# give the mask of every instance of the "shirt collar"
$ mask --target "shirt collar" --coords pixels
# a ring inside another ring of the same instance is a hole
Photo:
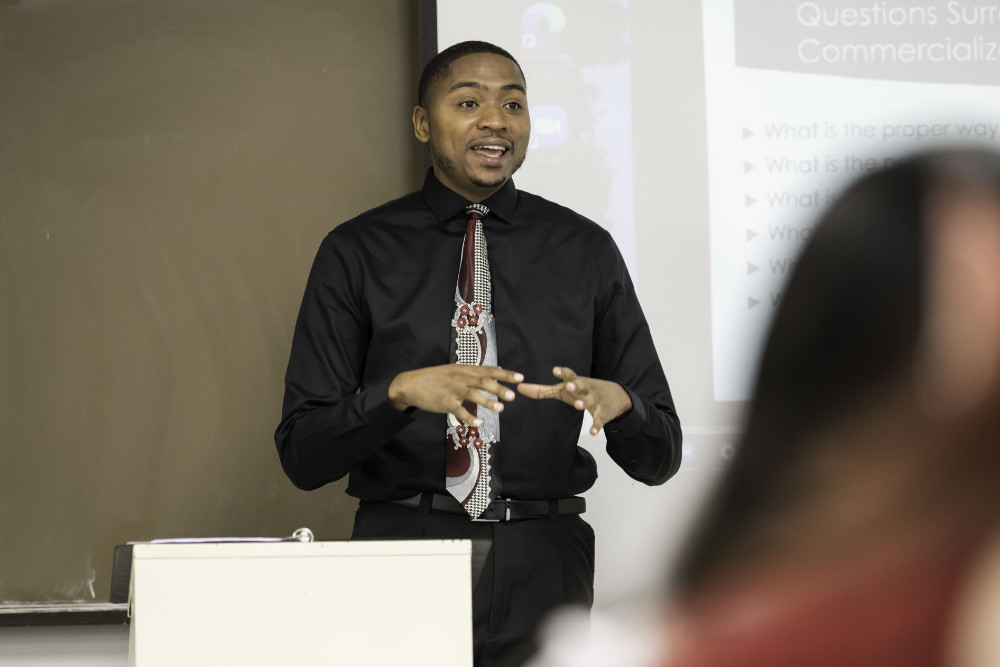
[[[443,222],[460,215],[470,202],[441,183],[433,174],[433,168],[429,168],[426,175],[422,190],[423,198],[438,219]],[[505,222],[509,222],[513,219],[513,215],[517,199],[517,191],[511,178],[500,189],[482,203],[490,209],[490,217],[494,216]]]

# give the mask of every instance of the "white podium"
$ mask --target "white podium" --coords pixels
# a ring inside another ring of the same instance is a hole
[[[419,541],[365,541],[294,543],[135,544],[133,552],[129,665],[136,667],[218,666],[339,665],[374,667],[472,667],[471,576],[471,543],[466,540],[423,540]]]

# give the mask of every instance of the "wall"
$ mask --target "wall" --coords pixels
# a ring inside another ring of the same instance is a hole
[[[280,470],[272,438],[280,413],[283,374],[299,300],[313,255],[324,233],[347,218],[420,185],[420,152],[409,121],[419,69],[416,4],[407,0],[363,2],[292,0],[16,0],[0,2],[0,432],[0,603],[108,600],[113,546],[127,541],[180,536],[284,535],[308,525],[321,540],[347,537],[355,507],[339,483],[309,494],[294,489]]]

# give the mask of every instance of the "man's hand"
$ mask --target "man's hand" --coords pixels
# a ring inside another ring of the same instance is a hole
[[[452,413],[460,421],[478,428],[483,422],[471,414],[462,404],[469,401],[497,413],[503,410],[504,404],[487,394],[493,395],[504,401],[512,401],[516,394],[500,382],[516,383],[524,381],[523,374],[493,366],[476,366],[461,364],[449,364],[399,373],[388,388],[388,398],[395,409],[402,411],[412,406],[430,412],[445,414]]]
[[[632,408],[632,403],[627,393],[618,383],[576,375],[574,371],[567,367],[555,367],[552,374],[564,381],[553,385],[544,385],[525,383],[519,384],[517,388],[518,392],[533,399],[557,399],[569,404],[579,410],[588,410],[593,419],[590,435],[597,435],[605,424],[629,412]]]

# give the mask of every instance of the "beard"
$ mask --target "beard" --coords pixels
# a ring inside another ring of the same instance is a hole
[[[520,169],[526,158],[526,154],[520,158],[508,175],[499,174],[494,178],[489,179],[480,177],[473,174],[467,174],[468,181],[477,187],[488,188],[498,187],[502,185]],[[428,143],[428,147],[430,151],[433,163],[446,175],[453,181],[459,180],[457,177],[458,171],[453,161],[437,150],[433,143]]]

